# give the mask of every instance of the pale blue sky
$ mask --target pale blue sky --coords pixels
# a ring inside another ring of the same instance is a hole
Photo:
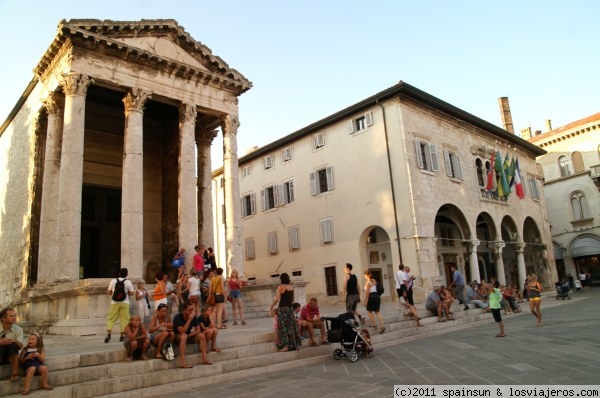
[[[253,145],[261,146],[389,87],[401,80],[501,127],[497,97],[509,96],[516,131],[528,126],[543,130],[545,119],[551,119],[554,128],[600,111],[598,96],[600,89],[600,1],[453,1],[349,0],[259,1],[226,0],[216,1],[54,1],[0,0],[0,48],[2,55],[0,118],[4,120],[32,77],[32,70],[55,36],[57,24],[62,19],[88,18],[122,20],[173,18],[189,33],[253,82],[255,87],[239,98],[241,128],[237,131],[240,156]]]

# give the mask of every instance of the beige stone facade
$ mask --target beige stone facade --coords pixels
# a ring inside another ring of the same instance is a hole
[[[108,300],[105,294],[109,279],[116,276],[120,267],[128,267],[131,280],[144,279],[153,283],[156,270],[171,272],[170,260],[179,247],[187,248],[186,267],[190,268],[194,247],[201,239],[212,239],[212,208],[209,148],[218,131],[225,136],[224,153],[235,153],[238,122],[238,97],[253,86],[246,78],[192,37],[174,20],[110,21],[88,20],[60,21],[56,37],[34,70],[34,77],[0,131],[0,306],[18,305],[22,319],[55,321],[69,319],[104,317]],[[236,202],[237,179],[228,182],[228,203]],[[233,240],[228,246],[232,265],[240,260]],[[224,165],[237,171],[236,157],[224,158]],[[232,223],[240,218],[234,209],[228,213]]]
[[[541,194],[541,176],[536,172],[535,158],[543,154],[543,150],[512,134],[401,81],[392,87],[241,157],[239,161],[240,201],[243,231],[241,235],[246,277],[259,280],[272,278],[283,272],[304,277],[307,296],[316,296],[323,302],[335,302],[341,298],[344,263],[351,263],[362,282],[362,271],[370,267],[386,287],[385,298],[395,298],[395,273],[400,262],[408,265],[416,276],[415,295],[421,301],[434,284],[450,284],[450,265],[456,265],[471,281],[496,277],[503,283],[522,285],[527,272],[536,272],[547,285],[554,279],[555,271],[545,199]],[[486,191],[486,169],[494,151],[518,157],[527,195],[522,201],[513,192],[507,199],[499,199]],[[213,173],[216,203],[222,200],[221,179],[227,175],[220,169]],[[219,212],[215,211],[217,245],[226,239]]]
[[[580,274],[590,273],[593,283],[600,281],[600,112],[578,120],[564,126],[531,136],[531,128],[523,131],[530,142],[543,148],[548,153],[537,159],[537,165],[544,178],[544,189],[551,226],[553,249],[555,255],[559,277],[570,274],[577,279]]]

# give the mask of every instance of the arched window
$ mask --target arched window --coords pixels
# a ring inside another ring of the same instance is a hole
[[[573,221],[584,220],[590,218],[589,211],[587,204],[587,200],[585,196],[582,192],[576,192],[571,195],[571,205],[573,213]]]
[[[485,182],[486,180],[484,177],[483,167],[481,159],[477,158],[475,162],[476,163],[476,167],[478,183],[481,188],[484,188],[486,184]]]
[[[571,160],[568,156],[563,155],[558,158],[558,161],[560,172],[561,177],[566,177],[571,175],[572,173],[572,165]]]
[[[575,173],[583,172],[585,169],[582,153],[578,151],[572,153],[572,159],[573,169]]]

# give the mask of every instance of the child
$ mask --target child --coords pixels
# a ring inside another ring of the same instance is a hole
[[[146,317],[150,315],[149,308],[150,310],[150,305],[148,297],[148,293],[145,289],[145,284],[143,281],[139,281],[137,287],[138,287],[135,293],[136,300],[137,304],[138,314],[143,322]]]
[[[222,351],[217,347],[216,338],[217,340],[218,331],[214,324],[213,315],[213,306],[205,306],[202,313],[198,318],[198,323],[202,334],[204,334],[208,350],[208,346],[209,340],[211,343],[211,351],[218,353]]]
[[[150,340],[147,332],[142,324],[141,319],[138,315],[133,315],[130,320],[124,331],[125,337],[124,345],[127,350],[127,362],[131,362],[136,351],[141,353],[141,360],[147,360],[148,358],[146,354],[150,344]]]
[[[45,351],[43,345],[43,339],[39,334],[33,333],[28,337],[27,346],[21,352],[20,358],[19,360],[25,371],[26,375],[24,389],[22,393],[24,395],[28,395],[30,391],[30,386],[34,375],[36,374],[41,375],[42,389],[51,390],[54,388],[48,384],[48,367],[44,364],[45,356]]]
[[[501,297],[502,297],[500,289],[496,288],[491,284],[484,285],[489,296],[489,306],[493,315],[495,322],[498,323],[500,333],[495,336],[497,337],[505,337],[504,328],[504,323],[501,316]]]

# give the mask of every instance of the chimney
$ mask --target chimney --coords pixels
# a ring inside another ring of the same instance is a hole
[[[526,140],[532,138],[532,131],[531,127],[528,127],[521,130],[521,137]]]
[[[503,126],[504,129],[514,135],[514,129],[510,109],[508,97],[500,97],[498,100],[500,108]]]
[[[535,132],[535,136],[539,135],[543,132],[540,130],[536,130]]]
[[[551,121],[552,120],[548,119],[546,121],[546,131],[550,131],[552,130],[552,126]]]

